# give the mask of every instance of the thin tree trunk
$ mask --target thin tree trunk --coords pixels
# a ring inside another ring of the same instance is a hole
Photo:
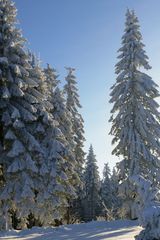
[[[8,225],[8,211],[6,211],[5,214],[5,229],[6,231],[9,230]]]

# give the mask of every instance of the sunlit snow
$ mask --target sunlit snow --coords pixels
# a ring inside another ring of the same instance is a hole
[[[6,233],[1,233],[0,238],[2,240],[12,240],[16,239],[21,240],[116,240],[134,240],[134,236],[138,234],[141,230],[141,227],[139,227],[137,221],[124,220],[124,221],[120,220],[118,221],[106,222],[104,221],[94,222],[79,224],[72,225],[62,226],[58,228],[32,228],[31,230],[15,231],[10,231]]]

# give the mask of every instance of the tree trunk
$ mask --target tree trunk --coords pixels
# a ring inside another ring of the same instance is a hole
[[[8,221],[9,220],[8,217],[8,211],[6,209],[5,216],[5,230],[8,231],[9,230],[9,226]]]

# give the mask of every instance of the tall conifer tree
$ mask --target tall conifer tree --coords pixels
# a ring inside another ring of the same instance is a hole
[[[111,209],[113,205],[112,192],[111,180],[110,177],[111,179],[111,174],[110,169],[108,165],[109,164],[105,164],[103,172],[103,177],[101,187],[101,196],[107,209]]]
[[[160,145],[159,141],[160,137],[160,130],[158,104],[155,99],[159,96],[156,83],[145,73],[140,70],[143,69],[148,70],[151,68],[148,62],[148,58],[144,50],[144,45],[142,42],[142,37],[139,28],[138,18],[135,15],[134,11],[127,10],[126,19],[125,32],[122,38],[122,46],[119,50],[120,54],[118,57],[120,60],[116,65],[116,72],[117,76],[116,83],[112,86],[111,98],[110,102],[114,104],[112,111],[111,110],[112,116],[110,120],[112,123],[111,133],[114,137],[112,142],[117,144],[112,153],[118,156],[121,155],[124,159],[120,165],[121,167],[123,177],[122,182],[128,180],[130,176],[139,175],[151,181],[154,187],[159,181],[159,149]],[[156,227],[152,223],[147,225],[148,227],[148,232],[155,227],[156,232]],[[154,222],[154,216],[151,221]],[[142,239],[148,239],[147,237]]]
[[[78,218],[81,219],[81,209],[82,207],[81,202],[83,183],[83,167],[85,159],[85,154],[83,149],[84,141],[85,141],[84,134],[84,121],[79,111],[81,109],[81,105],[79,101],[79,97],[78,92],[76,78],[74,74],[75,69],[73,68],[65,68],[68,72],[66,79],[66,83],[64,87],[64,92],[66,96],[66,107],[70,115],[71,119],[72,128],[73,136],[73,140],[74,146],[72,146],[74,156],[76,163],[75,168],[80,180],[78,185],[76,185],[77,193],[77,199],[73,202],[71,203],[72,207],[72,214]]]
[[[94,153],[92,145],[91,145],[89,149],[89,152],[87,157],[85,170],[84,173],[84,195],[85,193],[84,200],[84,220],[87,221],[96,220],[96,217],[100,215],[101,213],[101,207],[100,186],[100,180],[97,163],[95,154]]]
[[[151,68],[148,62],[148,58],[144,50],[144,45],[142,42],[142,37],[139,29],[138,20],[133,11],[131,13],[128,9],[126,16],[126,24],[125,33],[122,38],[122,47],[119,49],[120,55],[117,57],[121,60],[116,64],[116,74],[118,74],[116,81],[112,88],[110,103],[115,103],[111,112],[112,116],[110,120],[112,123],[111,133],[114,137],[112,142],[117,144],[112,153],[118,156],[121,155],[125,158],[124,164],[129,171],[129,174],[138,173],[140,172],[148,176],[153,180],[157,171],[157,166],[159,166],[159,162],[158,158],[160,129],[159,120],[158,104],[155,100],[159,95],[156,83],[147,74],[140,71],[141,67],[147,70]]]
[[[0,162],[3,174],[4,174],[4,182],[1,188],[0,201],[1,199],[1,211],[5,217],[6,227],[9,220],[9,216],[12,210],[16,213],[19,218],[25,218],[33,209],[35,205],[35,195],[36,189],[35,180],[37,179],[38,169],[35,162],[34,155],[40,154],[40,157],[43,153],[38,142],[30,132],[28,131],[27,126],[33,124],[37,119],[36,113],[37,111],[33,103],[38,100],[30,93],[30,89],[37,84],[29,76],[29,72],[31,68],[28,60],[28,56],[24,50],[24,39],[21,34],[20,30],[16,29],[16,9],[12,1],[8,0],[0,1],[0,40],[1,44],[0,45],[0,95],[0,140]],[[2,223],[0,227],[4,227]],[[33,102],[31,103],[31,98]]]
[[[77,86],[76,78],[74,74],[75,69],[71,68],[65,68],[68,70],[68,74],[66,78],[66,83],[64,87],[64,92],[65,90],[67,101],[66,99],[66,104],[67,108],[71,115],[72,129],[73,129],[74,137],[75,144],[74,149],[75,158],[77,163],[77,171],[80,176],[82,173],[85,155],[83,148],[84,140],[85,142],[84,133],[84,125],[83,127],[84,122],[82,117],[80,113],[79,114],[79,110],[81,107],[79,100],[78,90],[76,84]]]

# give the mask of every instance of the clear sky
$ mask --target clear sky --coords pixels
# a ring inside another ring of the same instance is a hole
[[[127,7],[135,10],[140,22],[143,41],[146,45],[146,51],[150,59],[150,63],[153,68],[149,73],[160,86],[160,0],[15,0],[18,11],[18,17],[24,37],[28,40],[30,49],[36,53],[40,53],[43,64],[49,63],[56,68],[60,75],[60,79],[63,81],[65,74],[64,66],[71,66],[77,69],[76,73],[79,88],[80,100],[83,107],[82,114],[85,121],[85,138],[86,136],[85,150],[88,150],[90,143],[92,143],[96,154],[99,168],[101,173],[104,163],[109,162],[111,168],[119,160],[111,154],[112,147],[111,144],[111,138],[108,134],[110,127],[108,120],[110,116],[111,105],[108,103],[109,99],[110,88],[115,81],[114,66],[117,61],[117,51],[121,45],[121,39],[124,29],[125,14]]]

